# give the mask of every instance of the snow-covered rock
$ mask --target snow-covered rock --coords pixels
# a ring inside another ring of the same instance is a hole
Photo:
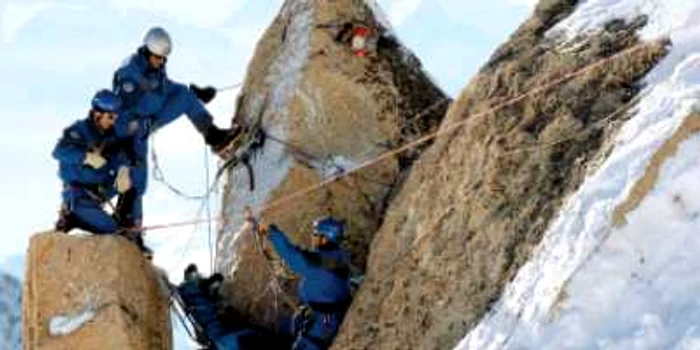
[[[661,41],[642,42],[636,32],[647,23],[643,16],[616,19],[613,14],[603,30],[569,37],[547,32],[575,11],[577,2],[569,0],[547,0],[540,3],[535,12],[496,52],[452,105],[441,127],[445,132],[416,162],[400,193],[394,198],[371,247],[367,277],[347,316],[334,349],[446,349],[454,347],[497,303],[509,283],[530,260],[548,230],[563,231],[564,227],[554,228],[559,213],[569,212],[585,227],[597,221],[577,210],[570,211],[569,198],[575,195],[608,157],[617,137],[628,133],[621,126],[637,103],[646,97],[644,78],[668,52],[667,42]],[[498,348],[499,333],[486,341],[475,343],[472,349]],[[532,299],[522,298],[511,301],[525,310],[539,305]],[[503,313],[515,318],[527,316],[513,310],[510,303]],[[585,201],[584,205],[596,208],[604,203]],[[557,251],[558,257],[578,251]],[[537,281],[542,274],[529,276]],[[538,349],[524,344],[525,349]]]
[[[262,126],[269,135],[262,151],[252,162],[256,190],[250,192],[247,172],[242,168],[229,173],[223,203],[223,227],[218,238],[216,269],[229,277],[230,302],[261,324],[272,325],[291,312],[285,301],[296,295],[288,282],[270,273],[269,263],[257,248],[250,232],[242,225],[244,208],[249,205],[267,222],[274,222],[301,243],[307,242],[312,221],[321,216],[332,215],[346,220],[348,227],[348,243],[355,264],[361,268],[365,265],[368,248],[391,195],[400,185],[400,179],[421,149],[391,157],[318,190],[305,192],[309,187],[354,169],[389,149],[410,141],[436,128],[451,100],[439,89],[422,69],[419,60],[404,48],[365,2],[346,0],[330,1],[286,0],[279,14],[259,42],[239,98],[237,117],[250,122],[262,114]],[[372,29],[365,56],[352,50],[352,30],[343,32],[344,28],[356,28],[360,26]]]
[[[700,166],[698,154],[700,145],[700,66],[700,2],[676,0],[651,1],[637,0],[588,0],[579,5],[573,14],[554,28],[550,35],[565,34],[566,39],[599,31],[612,19],[646,16],[649,23],[638,32],[647,42],[668,36],[673,45],[670,52],[644,80],[646,84],[642,99],[632,109],[630,118],[613,140],[614,146],[602,165],[586,179],[559,212],[530,260],[518,273],[494,308],[460,344],[460,349],[700,349],[700,299],[697,292],[700,288],[700,279],[696,272],[700,267],[700,200]]]

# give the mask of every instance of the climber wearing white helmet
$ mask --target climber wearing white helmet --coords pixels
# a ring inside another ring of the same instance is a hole
[[[213,87],[201,88],[194,85],[187,86],[170,80],[166,73],[166,64],[173,47],[171,38],[167,31],[160,27],[152,27],[146,34],[141,45],[114,74],[113,89],[123,102],[122,115],[115,126],[117,137],[128,139],[132,145],[130,154],[131,164],[131,180],[138,193],[138,199],[134,206],[131,225],[137,227],[141,225],[142,211],[141,198],[147,188],[147,174],[148,136],[156,130],[172,122],[182,115],[186,115],[213,151],[219,153],[240,134],[240,128],[235,126],[230,129],[220,129],[214,125],[212,116],[203,105],[214,98],[216,91]]]

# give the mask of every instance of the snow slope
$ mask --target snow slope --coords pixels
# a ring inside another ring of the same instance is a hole
[[[664,163],[652,190],[626,218],[627,225],[613,227],[612,220],[614,209],[627,198],[632,187],[643,175],[653,155],[693,111],[697,111],[700,98],[700,0],[589,0],[580,5],[572,15],[552,30],[572,37],[598,28],[611,18],[631,18],[644,13],[649,17],[649,24],[639,33],[646,41],[667,36],[674,42],[671,52],[647,77],[643,98],[632,111],[633,115],[616,138],[614,149],[602,166],[589,176],[576,194],[571,197],[553,222],[533,257],[519,272],[490,313],[457,345],[458,349],[700,349],[700,277],[696,272],[700,267],[700,176],[700,135],[695,135],[681,143],[676,153]]]
[[[21,341],[21,285],[19,281],[8,275],[0,274],[0,350],[17,350],[22,348]]]

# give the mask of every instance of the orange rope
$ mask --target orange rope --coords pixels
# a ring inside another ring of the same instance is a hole
[[[638,51],[645,47],[647,43],[639,43],[614,55],[599,60],[570,73],[564,75],[548,83],[535,88],[528,92],[507,100],[496,105],[483,112],[471,115],[460,121],[444,125],[434,132],[423,136],[396,149],[389,151],[354,168],[313,185],[307,187],[276,200],[262,207],[260,212],[278,207],[292,200],[324,187],[337,180],[371,166],[381,161],[394,156],[419,145],[464,126],[468,123],[476,118],[490,114],[520,102],[527,98],[538,95],[569,80],[582,75],[602,66],[609,62]],[[142,227],[141,230],[155,230],[167,228],[194,225],[207,221],[197,220],[186,221]],[[220,221],[224,219],[219,217],[211,221]],[[432,104],[428,109],[434,108]]]

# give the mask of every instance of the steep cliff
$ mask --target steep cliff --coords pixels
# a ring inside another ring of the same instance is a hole
[[[309,187],[342,174],[392,148],[416,138],[437,127],[450,101],[422,70],[419,60],[399,43],[388,28],[364,1],[285,1],[279,14],[259,42],[239,98],[236,118],[251,125],[259,117],[268,136],[266,144],[252,162],[256,189],[250,193],[248,175],[242,168],[229,172],[223,206],[224,226],[218,237],[217,269],[228,276],[231,303],[259,324],[276,325],[282,315],[289,315],[293,282],[278,276],[279,267],[265,260],[248,231],[242,229],[243,208],[249,204],[267,221],[276,223],[300,243],[306,243],[312,221],[320,216],[331,215],[347,220],[348,243],[355,266],[364,269],[370,242],[380,223],[388,201],[420,149],[385,160],[314,191],[305,192]],[[367,46],[353,46],[353,37],[364,29]]]
[[[437,140],[416,162],[406,183],[393,201],[370,249],[367,278],[346,319],[334,349],[446,349],[454,346],[498,300],[506,285],[528,259],[567,197],[579,187],[584,179],[606,155],[615,136],[642,87],[640,81],[668,51],[664,42],[641,43],[635,31],[646,24],[645,17],[611,20],[599,31],[567,40],[545,33],[575,9],[577,1],[547,0],[540,3],[533,14],[492,57],[449,109],[442,128],[464,123]]]
[[[172,349],[167,292],[161,285],[158,274],[135,246],[122,237],[98,236],[86,237],[66,235],[62,233],[48,232],[32,236],[27,256],[27,265],[23,297],[23,330],[24,348],[33,350],[40,349]]]

